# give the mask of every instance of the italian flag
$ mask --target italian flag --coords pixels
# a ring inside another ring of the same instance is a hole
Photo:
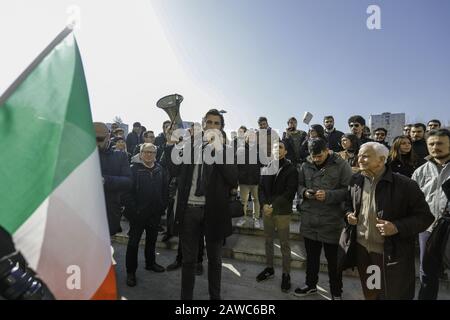
[[[24,255],[30,266],[48,286],[57,299],[117,299],[115,274],[112,264],[110,241],[100,166],[86,83],[79,50],[71,29],[65,28],[55,39],[32,63],[6,91],[0,98],[0,128],[1,144],[0,161],[0,224],[12,234],[17,248]]]

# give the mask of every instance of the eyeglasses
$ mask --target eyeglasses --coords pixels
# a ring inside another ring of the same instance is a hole
[[[348,126],[351,127],[352,128],[353,127],[357,127],[355,128],[360,127],[360,124],[356,123],[352,123]]]
[[[222,124],[221,123],[220,121],[216,121],[208,120],[207,119],[206,124],[210,125],[213,124],[218,126]]]
[[[143,154],[155,154],[158,152],[154,151],[142,151]]]

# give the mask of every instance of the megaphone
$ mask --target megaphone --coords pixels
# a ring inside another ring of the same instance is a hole
[[[183,100],[183,96],[179,94],[166,95],[168,96],[163,97],[157,101],[156,106],[164,110],[168,115],[171,122],[171,127],[174,129],[179,129],[184,128],[183,122],[180,115],[180,105]]]

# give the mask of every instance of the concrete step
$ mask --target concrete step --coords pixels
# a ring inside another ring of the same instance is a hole
[[[263,233],[263,229],[256,230],[250,226],[246,227],[239,227],[233,226],[234,233],[227,238],[223,250],[223,257],[245,262],[255,262],[264,265],[266,261],[265,250],[265,239]],[[291,221],[291,238],[290,242],[291,250],[291,269],[306,269],[306,254],[302,236],[298,233],[299,221]],[[161,242],[163,235],[159,233],[156,247],[162,249],[178,250],[178,237],[172,237],[168,242]],[[112,242],[127,244],[128,240],[127,233],[129,229],[128,222],[123,221],[121,223],[123,231],[112,237]],[[282,266],[282,258],[279,240],[276,236],[274,243],[274,265],[278,266]],[[328,272],[327,262],[323,250],[322,251],[320,261],[320,272]],[[450,290],[450,280],[440,280],[442,290]],[[356,269],[354,270],[346,270],[343,275],[346,276],[353,276],[358,277],[358,273]],[[416,258],[416,277],[419,278],[419,256],[417,251]],[[143,246],[146,243],[144,234],[139,245]]]
[[[244,227],[240,228],[236,227],[237,232],[228,237],[223,248],[223,257],[244,261],[255,262],[265,264],[266,260],[265,251],[265,240],[262,229],[250,231]],[[291,268],[302,269],[306,269],[306,254],[302,238],[297,232],[298,239],[291,239],[290,243],[291,247]],[[178,237],[172,237],[168,242],[161,242],[163,236],[159,233],[156,245],[157,248],[176,250],[178,249]],[[129,228],[127,222],[122,221],[122,227],[123,231],[112,237],[114,242],[126,244],[128,241],[128,237],[127,233]],[[282,266],[282,258],[280,244],[276,236],[274,243],[274,264],[278,266]],[[322,252],[320,269],[323,273],[327,271],[327,263],[323,252]],[[291,229],[297,227],[298,231],[298,222],[291,222]],[[357,272],[349,271],[345,275],[357,275]],[[145,242],[144,234],[139,245],[143,246]],[[246,231],[250,234],[245,234]],[[292,233],[290,235],[296,235]]]

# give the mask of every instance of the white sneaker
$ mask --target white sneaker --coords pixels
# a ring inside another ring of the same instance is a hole
[[[246,222],[246,219],[245,218],[241,218],[236,224],[238,227],[242,227]]]
[[[256,229],[260,229],[261,227],[261,225],[259,219],[254,219],[254,228]]]

